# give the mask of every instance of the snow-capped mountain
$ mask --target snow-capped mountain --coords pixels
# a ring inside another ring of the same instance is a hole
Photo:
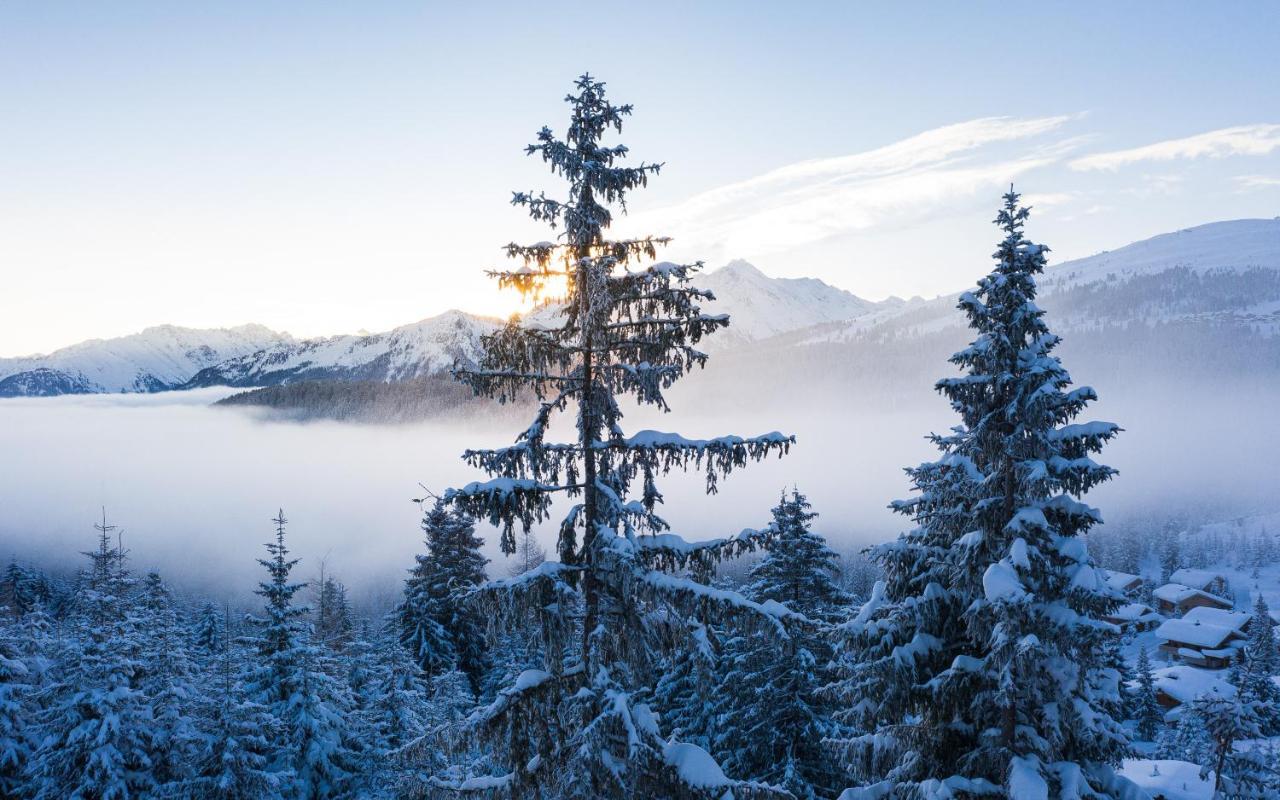
[[[1111,251],[1050,266],[1039,280],[1040,303],[1052,317],[1056,332],[1093,331],[1109,326],[1188,324],[1242,325],[1259,334],[1280,334],[1280,218],[1237,220],[1211,223],[1153,237]],[[946,295],[932,300],[882,308],[844,324],[817,326],[803,333],[802,342],[812,344],[847,342],[870,336],[881,338],[922,336],[964,326],[965,319],[955,311],[957,295]]]
[[[1151,238],[1106,253],[1051,266],[1041,280],[1040,304],[1051,314],[1054,331],[1067,335],[1068,346],[1083,353],[1086,364],[1114,371],[1157,348],[1182,348],[1177,357],[1222,369],[1246,369],[1242,360],[1280,349],[1280,328],[1280,219],[1254,219],[1213,223]],[[144,392],[218,385],[256,387],[310,380],[400,381],[442,373],[456,361],[473,362],[481,356],[480,336],[498,327],[498,321],[453,311],[383,333],[298,340],[257,325],[211,332],[164,326],[119,339],[87,342],[41,357],[0,360],[0,396],[109,392]],[[730,314],[732,325],[704,342],[729,369],[750,373],[764,360],[822,374],[856,373],[873,382],[891,374],[917,381],[916,368],[935,372],[942,359],[966,339],[965,319],[956,309],[956,294],[925,300],[870,302],[818,280],[771,278],[743,260],[699,276],[695,284],[717,295],[705,311]],[[531,314],[529,324],[558,325],[554,308]],[[1241,336],[1262,337],[1248,348],[1240,345]],[[987,266],[975,262],[974,275]]]
[[[67,347],[46,355],[0,359],[0,397],[129,392],[152,392],[173,388],[184,383],[199,370],[226,360],[292,341],[291,336],[251,324],[228,329],[195,329],[166,325],[148,328],[137,334],[106,340],[91,340]]]
[[[730,327],[709,338],[707,347],[722,350],[731,346],[767,338],[813,325],[855,319],[881,308],[894,306],[902,302],[894,299],[877,304],[813,278],[775,278],[768,276],[746,261],[735,260],[722,267],[699,276],[694,282],[700,288],[710,290],[716,297],[715,301],[704,305],[703,310],[708,314],[728,313],[731,318]]]
[[[449,312],[379,334],[341,336],[286,342],[200,369],[181,388],[223,385],[242,387],[268,386],[305,380],[369,380],[387,382],[406,380],[447,371],[455,362],[474,363],[481,354],[480,336],[499,327],[498,321],[471,315],[458,311]]]

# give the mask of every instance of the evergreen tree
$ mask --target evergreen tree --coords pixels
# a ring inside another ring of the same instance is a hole
[[[237,678],[234,648],[229,644],[220,650],[217,693],[209,704],[209,730],[204,749],[196,763],[195,774],[188,782],[185,795],[194,800],[283,800],[282,788],[286,787],[290,772],[272,772],[271,765],[273,755],[272,740],[277,738],[279,724],[262,705],[246,699],[244,687]],[[218,638],[229,643],[231,638],[228,631]]]
[[[354,622],[348,601],[346,587],[332,576],[321,574],[316,623],[316,634],[317,640],[333,650],[340,652],[344,650],[354,634]]]
[[[194,668],[190,662],[170,591],[157,573],[151,572],[143,581],[140,609],[144,630],[140,686],[149,699],[157,733],[157,755],[154,762],[154,777],[160,789],[181,784],[194,760],[200,737],[195,721],[189,712],[199,695],[195,682]]]
[[[1161,564],[1162,582],[1167,583],[1173,573],[1182,567],[1182,560],[1180,542],[1181,536],[1179,531],[1171,522],[1165,525],[1163,549],[1160,556]]]
[[[325,800],[352,796],[359,785],[358,767],[351,740],[346,733],[346,716],[350,711],[350,698],[345,689],[325,668],[323,649],[317,646],[305,644],[299,648],[300,659],[296,692],[288,705],[276,714],[286,733],[293,756],[294,787],[300,800]]]
[[[1272,679],[1280,670],[1280,652],[1278,652],[1269,609],[1260,593],[1256,600],[1253,614],[1249,627],[1249,636],[1244,651],[1232,666],[1230,680],[1236,687],[1241,701],[1254,704],[1258,724],[1264,735],[1269,736],[1280,734],[1280,689]]]
[[[1133,714],[1138,723],[1136,729],[1139,737],[1145,741],[1154,741],[1162,728],[1164,713],[1158,702],[1147,649],[1143,647],[1139,652],[1137,663],[1137,687]]]
[[[212,602],[206,602],[202,608],[196,621],[192,636],[192,643],[196,652],[208,655],[217,655],[222,653],[227,644],[225,634],[227,624]]]
[[[962,421],[951,433],[932,437],[943,458],[908,471],[919,494],[892,507],[916,520],[916,528],[874,552],[885,571],[885,582],[845,631],[854,666],[835,689],[847,700],[845,719],[868,733],[842,744],[849,764],[864,782],[889,781],[895,797],[906,797],[943,781],[970,794],[1037,793],[1059,796],[1067,785],[1100,797],[1116,797],[1122,783],[1113,771],[1129,748],[1120,722],[1119,674],[1108,662],[1106,645],[1113,632],[1100,618],[1119,604],[1092,565],[1083,536],[1100,516],[1077,498],[1115,473],[1090,458],[1120,430],[1114,423],[1072,423],[1096,394],[1088,387],[1069,390],[1070,377],[1053,352],[1058,343],[1035,303],[1035,276],[1044,269],[1046,249],[1023,238],[1027,212],[1011,189],[996,220],[1005,236],[994,256],[997,266],[958,302],[978,337],[950,359],[964,374],[937,383]]]
[[[426,538],[426,553],[416,556],[417,564],[406,581],[403,601],[399,608],[401,641],[427,675],[434,676],[458,667],[470,678],[473,694],[478,694],[487,664],[482,628],[476,613],[466,606],[465,600],[469,592],[485,581],[485,557],[479,552],[484,543],[475,533],[474,523],[469,517],[450,510],[443,500],[437,500],[421,522]]]
[[[133,599],[133,582],[125,566],[125,552],[110,538],[116,527],[106,523],[105,512],[102,524],[93,526],[99,531],[98,550],[84,553],[91,561],[75,599],[79,637],[66,643],[58,681],[44,689],[40,725],[41,743],[28,768],[35,800],[48,800],[77,797],[111,800],[147,795],[156,788],[153,771],[158,735],[147,696],[137,687],[142,675],[140,628]]]
[[[17,618],[30,612],[37,604],[48,601],[48,592],[44,576],[36,571],[18,564],[15,560],[11,560],[4,573],[4,577],[0,582],[0,608],[7,608],[8,612]]]
[[[379,637],[375,647],[375,666],[372,684],[370,713],[373,720],[373,740],[375,752],[388,753],[397,750],[422,735],[427,728],[426,709],[428,689],[420,669],[391,632]]]
[[[289,575],[299,559],[287,559],[289,551],[285,543],[285,526],[287,522],[282,511],[272,521],[276,527],[275,542],[265,544],[271,558],[257,560],[269,572],[269,581],[261,582],[255,593],[264,598],[265,617],[248,617],[249,624],[261,631],[256,640],[257,664],[250,669],[245,685],[252,700],[272,709],[284,707],[298,691],[301,640],[305,633],[303,619],[308,612],[307,608],[293,605],[293,597],[307,584],[290,582]]]
[[[29,730],[27,722],[27,694],[30,690],[28,669],[22,659],[16,633],[16,625],[5,620],[0,622],[0,797],[17,797],[24,782],[22,773],[30,757],[33,731]]]
[[[261,631],[257,641],[257,662],[244,677],[248,699],[265,707],[278,723],[274,770],[291,772],[291,790],[296,797],[311,800],[344,796],[350,787],[349,750],[341,735],[344,698],[332,678],[321,670],[321,653],[308,640],[310,631],[302,620],[310,609],[293,605],[293,596],[307,584],[290,582],[289,576],[298,560],[287,558],[289,551],[285,543],[285,519],[282,510],[275,519],[276,540],[266,545],[270,558],[258,560],[267,569],[270,580],[260,583],[256,593],[264,598],[264,616],[248,620]]]
[[[1256,798],[1260,800],[1272,796],[1267,789],[1269,767],[1261,761],[1253,750],[1238,751],[1236,746],[1239,741],[1262,736],[1256,717],[1256,702],[1242,703],[1233,699],[1203,696],[1195,701],[1196,714],[1202,720],[1209,746],[1209,762],[1202,762],[1201,778],[1213,773],[1215,784],[1215,797],[1230,798]]]
[[[825,627],[841,617],[850,600],[836,582],[839,558],[809,526],[816,515],[803,495],[795,490],[774,508],[772,526],[775,535],[766,547],[767,556],[751,569],[745,595],[756,603],[779,602],[805,617],[805,622],[792,626],[789,637],[780,641],[765,637],[736,636],[726,644],[724,673],[719,683],[718,728],[713,752],[731,775],[782,786],[803,800],[837,795],[847,782],[823,741],[838,734],[830,698],[819,690],[833,678],[828,669],[832,658]]]
[[[715,695],[719,686],[722,664],[720,635],[711,622],[708,605],[700,602],[695,614],[676,625],[676,645],[655,685],[654,704],[665,724],[668,734],[678,740],[696,745],[710,752],[717,732],[715,724]],[[701,585],[712,585],[713,570],[701,568],[693,571],[690,578]]]
[[[1180,760],[1205,766],[1212,763],[1211,753],[1212,749],[1204,719],[1195,703],[1189,703],[1182,706],[1176,725],[1166,728],[1157,736],[1157,754],[1160,759]]]
[[[661,165],[623,166],[627,147],[601,143],[608,130],[620,131],[632,108],[609,103],[602,83],[584,74],[568,97],[572,117],[563,140],[544,127],[528,150],[569,184],[564,200],[521,191],[512,199],[535,219],[562,228],[558,241],[506,248],[524,266],[495,274],[501,284],[541,298],[552,285],[563,284],[562,325],[534,326],[515,320],[486,339],[481,364],[455,373],[478,393],[506,402],[530,391],[541,401],[535,419],[510,448],[467,451],[466,461],[493,476],[445,495],[457,509],[502,527],[501,548],[508,556],[516,550],[515,527],[526,530],[549,517],[553,497],[564,492],[575,501],[559,528],[558,558],[516,578],[492,582],[477,598],[500,623],[538,613],[546,661],[541,670],[526,671],[479,714],[477,734],[507,772],[497,778],[514,797],[721,796],[732,783],[716,775],[715,785],[692,786],[679,764],[708,757],[696,746],[665,740],[649,705],[648,692],[661,661],[652,610],[671,602],[685,615],[698,599],[712,599],[750,624],[773,627],[785,610],[769,609],[668,573],[757,544],[751,536],[694,546],[666,532],[667,525],[657,514],[657,477],[675,468],[704,468],[710,492],[720,477],[752,460],[787,451],[794,439],[780,434],[696,440],[648,430],[629,436],[622,429],[620,399],[627,397],[666,410],[664,389],[707,358],[696,346],[703,336],[727,324],[727,317],[702,314],[697,304],[712,297],[688,284],[698,267],[663,263],[632,270],[634,262],[654,259],[664,238],[607,239],[606,232],[630,190],[643,186]],[[556,444],[546,439],[553,417],[566,410],[573,415],[575,440]],[[757,790],[738,787],[738,798]]]

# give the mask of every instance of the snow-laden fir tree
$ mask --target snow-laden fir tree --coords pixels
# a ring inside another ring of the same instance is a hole
[[[206,602],[201,609],[196,619],[192,632],[192,646],[195,652],[209,656],[221,654],[226,644],[226,623],[214,604],[210,602]]]
[[[49,602],[49,593],[47,583],[44,575],[38,571],[19,564],[12,559],[6,568],[3,580],[0,580],[0,607],[4,607],[13,617],[20,617],[35,608],[37,604]]]
[[[345,797],[352,790],[351,752],[343,736],[343,714],[346,699],[335,680],[323,671],[323,653],[309,641],[311,632],[304,620],[310,609],[293,605],[293,597],[307,584],[290,582],[290,573],[299,560],[288,558],[289,551],[285,543],[286,519],[282,511],[272,520],[276,528],[275,541],[266,545],[270,557],[258,561],[270,574],[255,593],[264,598],[264,616],[248,619],[258,630],[255,659],[243,678],[248,699],[265,707],[278,723],[272,770],[290,773],[290,796],[308,800]]]
[[[1154,742],[1163,725],[1164,712],[1158,702],[1149,656],[1146,648],[1142,647],[1139,651],[1136,667],[1136,682],[1133,715],[1137,722],[1136,731],[1141,740]]]
[[[1156,752],[1159,759],[1179,760],[1202,765],[1211,763],[1211,747],[1203,719],[1194,703],[1187,703],[1180,707],[1176,723],[1165,727],[1158,735]]]
[[[700,603],[696,613],[675,626],[673,652],[660,672],[654,691],[653,706],[660,712],[666,733],[680,741],[691,743],[711,752],[716,734],[714,694],[720,682],[722,661],[720,636],[708,616],[706,603]],[[701,584],[710,585],[714,576],[709,569],[695,569],[689,577]]]
[[[823,741],[841,733],[833,718],[833,702],[823,688],[832,680],[829,626],[842,618],[850,599],[838,584],[839,557],[810,526],[816,517],[804,495],[794,490],[772,510],[774,537],[766,546],[767,556],[750,570],[745,596],[758,603],[780,603],[805,617],[805,622],[789,626],[790,637],[780,640],[742,635],[731,638],[726,644],[717,692],[717,728],[712,751],[731,775],[783,786],[798,798],[833,797],[847,785],[844,772]]]
[[[282,510],[272,521],[275,526],[275,541],[265,545],[270,557],[257,560],[268,572],[270,580],[261,582],[255,593],[264,598],[264,617],[248,617],[247,622],[260,632],[254,640],[256,657],[249,668],[246,683],[251,699],[269,708],[284,707],[297,691],[301,642],[306,633],[305,617],[309,611],[306,607],[294,605],[293,598],[307,584],[290,582],[290,574],[299,559],[288,559],[289,551],[285,541],[286,520]]]
[[[1257,701],[1242,701],[1232,698],[1206,696],[1194,700],[1195,713],[1202,721],[1209,747],[1208,762],[1202,761],[1201,777],[1205,778],[1212,774],[1215,785],[1214,797],[1226,800],[1264,800],[1275,796],[1272,792],[1270,766],[1261,759],[1261,752],[1254,747],[1238,748],[1237,744],[1243,740],[1260,738],[1262,734],[1257,717]]]
[[[0,694],[0,797],[18,797],[20,788],[24,786],[23,772],[30,757],[34,731],[29,729],[28,716],[29,701],[27,696],[30,691],[29,672],[22,658],[18,641],[18,624],[6,618],[5,609],[0,609]]]
[[[696,440],[657,431],[624,432],[622,401],[627,398],[665,410],[664,389],[707,358],[696,347],[703,336],[727,324],[727,317],[703,314],[698,305],[712,295],[689,284],[699,265],[637,264],[655,259],[661,238],[609,239],[606,232],[630,193],[659,171],[660,164],[624,165],[627,147],[602,142],[608,131],[619,131],[632,108],[608,102],[603,84],[584,74],[568,97],[570,121],[563,139],[544,127],[528,150],[568,184],[564,196],[518,192],[512,202],[559,231],[557,241],[506,247],[524,265],[495,274],[500,284],[540,297],[558,283],[564,286],[559,324],[511,323],[485,340],[485,355],[478,367],[455,373],[478,393],[507,402],[530,390],[541,403],[534,419],[511,447],[466,452],[467,461],[493,477],[445,495],[455,507],[501,527],[503,553],[515,551],[515,532],[547,519],[555,496],[567,495],[572,503],[558,530],[557,561],[486,587],[491,609],[537,610],[541,618],[546,662],[543,669],[526,671],[476,717],[477,731],[507,772],[488,779],[512,796],[602,797],[722,795],[730,783],[701,749],[665,740],[647,700],[660,663],[653,619],[665,608],[709,598],[765,627],[778,623],[766,610],[732,593],[715,591],[671,572],[756,544],[751,536],[693,546],[666,532],[667,524],[655,513],[662,498],[655,481],[673,468],[704,469],[709,492],[721,477],[752,460],[784,452],[794,440],[781,434]],[[550,422],[567,411],[575,431],[571,442],[549,441]]]
[[[145,796],[156,789],[153,772],[159,734],[148,699],[138,686],[143,673],[141,628],[134,599],[134,583],[125,565],[125,554],[112,537],[117,528],[108,524],[104,515],[99,531],[98,549],[84,553],[90,560],[74,602],[77,637],[65,643],[58,679],[42,692],[42,711],[39,721],[40,745],[27,767],[34,800],[62,800],[73,796],[109,800]]]
[[[344,651],[355,632],[353,615],[349,603],[345,585],[331,575],[324,574],[322,569],[316,608],[315,637],[318,642],[337,652]]]
[[[190,659],[171,593],[158,574],[152,571],[143,580],[139,609],[144,627],[140,687],[149,698],[152,715],[158,734],[153,774],[162,793],[180,784],[186,776],[201,738],[191,711],[199,695],[194,667]]]
[[[422,735],[427,727],[427,713],[426,704],[428,689],[423,674],[411,657],[399,644],[393,630],[388,630],[378,637],[374,645],[374,670],[372,684],[370,712],[373,720],[373,748],[384,754],[397,750]]]
[[[264,706],[248,699],[238,676],[241,671],[235,661],[238,654],[231,642],[230,630],[224,630],[221,640],[229,644],[218,653],[217,689],[207,700],[207,730],[203,747],[195,763],[195,775],[188,780],[184,796],[196,800],[283,800],[290,772],[272,771],[273,749],[271,742],[276,739],[279,723]]]
[[[936,383],[962,421],[948,434],[931,437],[943,457],[908,471],[918,494],[892,507],[914,519],[917,527],[874,552],[886,579],[846,630],[848,656],[856,663],[838,687],[848,707],[844,719],[866,733],[843,744],[848,762],[871,793],[892,796],[1070,796],[1117,797],[1132,789],[1113,772],[1129,748],[1119,721],[1121,702],[1118,671],[1108,664],[1107,642],[1115,630],[1100,618],[1118,605],[1090,560],[1083,535],[1099,520],[1099,513],[1079,500],[1083,494],[1115,473],[1091,459],[1120,429],[1112,423],[1074,421],[1096,394],[1088,387],[1076,388],[1054,352],[1058,342],[1036,304],[1036,276],[1044,269],[1046,248],[1023,237],[1028,212],[1011,189],[995,221],[1005,236],[994,255],[995,268],[958,301],[977,337],[950,360],[963,374]]]
[[[425,535],[426,552],[415,557],[417,562],[405,584],[404,599],[399,608],[401,642],[413,656],[425,674],[435,676],[456,668],[464,672],[471,681],[472,694],[478,694],[487,662],[483,629],[476,612],[465,604],[465,598],[477,586],[484,583],[487,560],[480,552],[483,542],[476,534],[473,519],[452,510],[439,498],[424,516],[421,527]]]
[[[1247,642],[1241,658],[1232,668],[1231,677],[1243,702],[1254,702],[1256,710],[1257,722],[1264,736],[1280,735],[1280,689],[1272,679],[1280,672],[1280,652],[1277,647],[1270,611],[1264,599],[1260,593],[1256,599]]]

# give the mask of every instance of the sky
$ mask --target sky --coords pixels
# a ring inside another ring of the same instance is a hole
[[[522,149],[544,123],[562,132],[572,77],[589,70],[636,111],[621,137],[636,158],[667,164],[649,188],[634,195],[619,232],[673,235],[670,258],[717,265],[742,257],[775,276],[814,276],[870,299],[955,292],[985,271],[997,237],[990,223],[1004,187],[1013,181],[1034,208],[1028,235],[1051,246],[1055,260],[1087,255],[1153,235],[1214,220],[1280,215],[1280,4],[1272,3],[690,3],[225,2],[203,3],[13,0],[0,7],[0,356],[25,355],[166,323],[209,328],[255,322],[303,336],[382,330],[456,308],[487,314],[509,314],[519,301],[492,288],[483,270],[502,266],[501,245],[551,236],[508,204],[513,190],[560,188]]]

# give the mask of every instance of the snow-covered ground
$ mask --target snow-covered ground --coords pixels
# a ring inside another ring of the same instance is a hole
[[[1141,759],[1125,761],[1121,774],[1139,786],[1153,797],[1162,796],[1167,800],[1211,800],[1213,793],[1213,778],[1200,779],[1200,766],[1184,761]]]

